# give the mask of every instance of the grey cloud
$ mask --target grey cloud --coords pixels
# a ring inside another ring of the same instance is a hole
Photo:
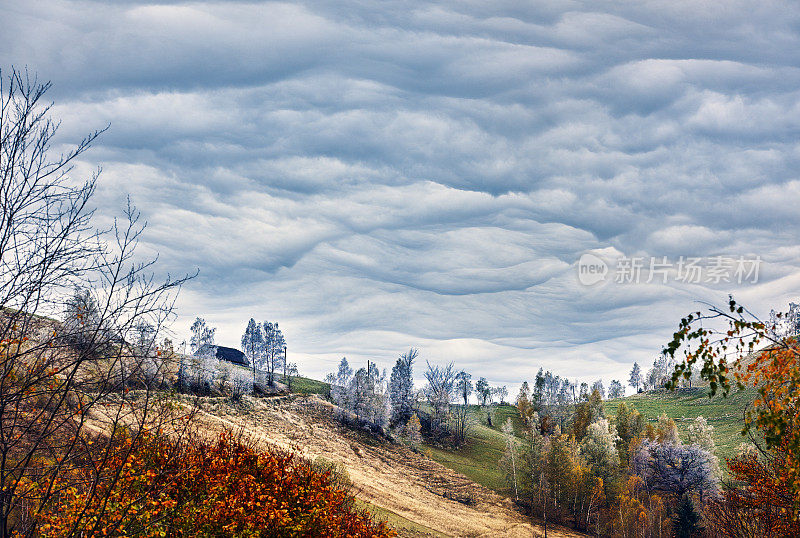
[[[180,328],[195,314],[205,315],[226,343],[235,344],[248,317],[279,319],[305,372],[322,376],[342,354],[390,366],[398,351],[415,344],[433,361],[460,360],[478,372],[491,359],[497,382],[514,383],[544,365],[568,376],[621,376],[633,360],[647,363],[695,300],[723,300],[731,290],[766,310],[795,298],[800,255],[796,247],[800,118],[799,8],[791,2],[729,2],[724,10],[712,2],[407,2],[103,2],[51,0],[1,8],[0,66],[23,65],[54,81],[55,115],[63,119],[57,150],[109,122],[112,126],[75,170],[77,177],[105,167],[97,197],[99,223],[108,223],[130,191],[150,224],[142,246],[174,274],[200,267],[201,275],[182,295]],[[574,262],[587,250],[617,256],[761,255],[764,281],[752,286],[614,285],[585,288],[577,283]]]

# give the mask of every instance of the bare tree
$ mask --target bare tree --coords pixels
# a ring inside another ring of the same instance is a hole
[[[14,69],[5,79],[0,72],[0,348],[0,537],[34,534],[37,515],[53,508],[53,503],[65,488],[76,487],[88,492],[87,501],[97,518],[77,518],[67,535],[94,535],[108,513],[100,491],[111,492],[116,477],[103,465],[120,450],[119,436],[140,438],[173,416],[169,406],[158,406],[159,397],[151,388],[152,366],[167,369],[169,364],[154,362],[158,352],[153,345],[142,345],[142,329],[147,326],[146,339],[154,341],[171,317],[175,293],[185,278],[158,283],[151,274],[154,261],[139,261],[134,252],[143,229],[136,210],[129,202],[124,219],[105,232],[92,231],[90,202],[98,174],[76,185],[70,176],[73,161],[88,148],[101,131],[88,135],[71,151],[52,158],[51,146],[58,124],[49,118],[50,106],[43,97],[51,85]],[[80,302],[75,303],[75,289],[83,290]]]

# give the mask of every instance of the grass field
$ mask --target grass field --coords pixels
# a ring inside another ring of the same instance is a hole
[[[505,451],[506,441],[499,429],[506,419],[511,418],[517,432],[521,432],[521,422],[515,407],[508,405],[501,405],[494,408],[495,414],[492,427],[486,426],[486,414],[477,406],[470,406],[473,423],[467,440],[463,446],[456,450],[446,449],[429,445],[424,445],[424,449],[429,456],[436,461],[454,470],[463,474],[475,482],[499,492],[508,493],[503,476],[498,465],[499,461]]]
[[[330,392],[330,385],[327,383],[300,376],[292,377],[292,392],[303,394],[318,394],[324,397],[328,396]]]
[[[707,388],[694,388],[692,389],[680,389],[674,392],[664,390],[654,391],[629,396],[623,399],[609,400],[604,401],[605,412],[607,416],[614,416],[619,403],[623,401],[633,406],[650,421],[656,422],[659,415],[663,413],[676,421],[682,439],[686,440],[687,426],[698,416],[703,416],[714,429],[714,438],[717,449],[716,453],[721,459],[734,456],[739,445],[748,439],[740,435],[743,424],[743,414],[746,407],[756,398],[755,388],[733,393],[726,398],[719,395],[709,399]]]

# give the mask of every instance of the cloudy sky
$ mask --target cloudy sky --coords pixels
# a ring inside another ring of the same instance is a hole
[[[59,141],[69,145],[94,128],[112,125],[76,168],[76,176],[103,166],[97,200],[99,222],[119,214],[128,193],[149,222],[143,251],[159,253],[162,272],[201,271],[181,294],[176,331],[185,334],[195,314],[217,327],[220,344],[236,345],[249,317],[279,321],[302,373],[319,378],[333,369],[341,355],[390,367],[398,353],[413,345],[431,362],[451,361],[496,383],[513,385],[542,367],[581,380],[624,376],[634,360],[650,363],[682,315],[698,307],[696,300],[722,301],[731,292],[761,315],[800,296],[800,142],[800,6],[792,1],[495,1],[427,2],[376,0],[264,3],[11,0],[0,7],[0,68],[26,67],[53,82],[54,114],[62,120]],[[680,257],[700,257],[703,268],[717,258],[760,260],[758,279],[680,280],[676,267]],[[615,282],[625,261],[639,259],[647,269],[652,256],[676,270],[648,282]],[[605,280],[588,287],[579,281],[577,262],[587,251],[609,264]]]

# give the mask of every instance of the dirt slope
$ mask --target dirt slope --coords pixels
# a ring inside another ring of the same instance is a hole
[[[214,430],[224,428],[241,429],[245,435],[256,440],[295,450],[311,458],[322,456],[329,460],[342,462],[347,469],[359,498],[395,513],[411,521],[449,536],[524,537],[543,535],[543,529],[532,527],[527,519],[513,510],[508,500],[404,446],[376,440],[368,435],[345,428],[335,420],[333,406],[317,397],[291,397],[266,399],[246,399],[237,406],[224,399],[204,399],[199,419],[205,427]],[[567,529],[548,527],[548,537],[581,536]],[[426,536],[421,532],[402,531],[400,536]]]

